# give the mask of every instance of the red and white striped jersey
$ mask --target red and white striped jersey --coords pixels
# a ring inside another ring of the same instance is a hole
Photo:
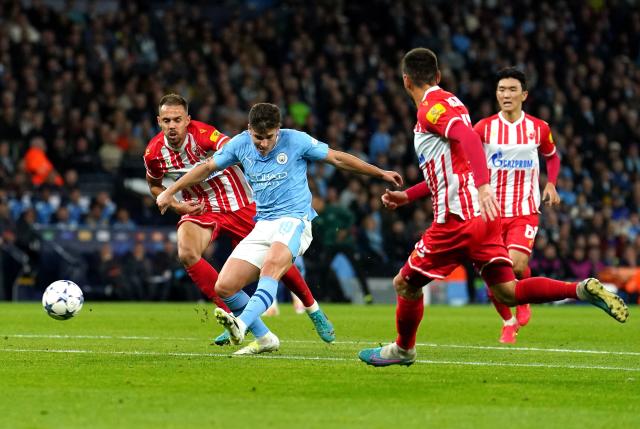
[[[474,129],[480,136],[483,142],[489,170],[491,185],[499,204],[502,217],[511,217],[539,213],[540,200],[539,177],[540,172],[538,152],[547,157],[553,156],[556,150],[549,126],[545,121],[522,112],[521,118],[512,123],[506,120],[500,112],[492,116],[481,120],[475,125]]]
[[[174,150],[167,142],[162,131],[150,140],[145,151],[144,160],[147,173],[151,178],[160,179],[166,175],[175,181],[185,174],[197,164],[207,159],[208,153],[216,151],[230,140],[228,136],[224,135],[214,127],[201,122],[192,120],[187,127],[187,134],[185,140],[178,150]],[[230,212],[238,210],[252,203],[252,191],[242,171],[239,166],[233,165],[219,172],[214,173],[204,181],[182,191],[182,200],[187,201],[195,201],[204,202],[206,212]]]
[[[449,142],[448,133],[453,123],[460,120],[471,128],[471,123],[468,111],[461,101],[451,93],[443,90],[437,86],[433,86],[426,91],[419,106],[417,116],[417,123],[414,130],[414,146],[428,187],[432,195],[435,223],[445,223],[448,213],[454,213],[465,220],[478,216],[480,211],[473,175],[467,158],[459,142]]]

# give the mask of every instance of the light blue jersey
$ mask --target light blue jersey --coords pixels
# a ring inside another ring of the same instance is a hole
[[[311,205],[312,195],[307,182],[307,162],[326,159],[329,149],[327,144],[320,142],[306,133],[290,129],[281,129],[273,150],[264,157],[257,150],[247,130],[232,139],[213,155],[217,167],[222,169],[237,163],[241,163],[246,177],[253,190],[257,208],[256,220],[271,220],[288,217],[311,220],[317,216]]]

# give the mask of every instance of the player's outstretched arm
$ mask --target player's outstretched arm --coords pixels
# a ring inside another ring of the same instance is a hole
[[[422,181],[417,184],[403,191],[392,191],[387,188],[381,198],[383,205],[390,210],[394,210],[418,199],[426,198],[431,195],[431,193],[427,186],[426,182]]]
[[[187,214],[192,215],[198,215],[202,213],[204,209],[204,202],[200,201],[179,202],[175,198],[171,200],[170,208],[179,215],[183,215]],[[162,183],[162,178],[153,178],[147,174],[146,177],[150,192],[155,199],[166,189]]]
[[[209,158],[205,163],[200,164],[193,168],[187,173],[157,196],[156,203],[162,214],[175,202],[174,195],[178,192],[188,187],[199,183],[203,181],[211,174],[219,169],[216,164],[213,158]]]
[[[394,185],[399,186],[403,185],[403,180],[399,173],[392,171],[383,170],[376,166],[368,163],[350,154],[343,152],[329,149],[325,162],[327,162],[343,170],[350,171],[378,178],[394,184]]]

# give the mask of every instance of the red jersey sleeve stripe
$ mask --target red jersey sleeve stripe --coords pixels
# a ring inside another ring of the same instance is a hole
[[[241,180],[234,169],[235,168],[229,168],[228,170],[230,178],[232,179],[232,183],[236,186],[236,195],[239,195],[244,205],[249,205],[249,199],[245,190],[241,183]]]

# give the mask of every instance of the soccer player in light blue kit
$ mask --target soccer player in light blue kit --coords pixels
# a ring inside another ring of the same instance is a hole
[[[268,103],[258,103],[250,110],[248,130],[236,136],[218,151],[205,163],[198,165],[159,195],[156,202],[162,212],[171,204],[174,194],[186,187],[204,180],[210,175],[231,165],[240,163],[253,190],[257,207],[256,224],[252,232],[237,245],[221,270],[215,289],[233,312],[232,297],[245,286],[259,278],[257,290],[237,317],[222,310],[214,312],[218,322],[228,329],[232,344],[241,344],[247,330],[272,303],[276,294],[279,280],[292,264],[296,256],[302,255],[312,242],[311,221],[318,215],[311,206],[312,197],[307,180],[307,161],[327,162],[341,169],[379,178],[398,186],[402,185],[402,177],[396,172],[383,170],[347,153],[330,149],[327,144],[320,142],[306,133],[290,129],[281,129],[281,115],[278,107]]]

